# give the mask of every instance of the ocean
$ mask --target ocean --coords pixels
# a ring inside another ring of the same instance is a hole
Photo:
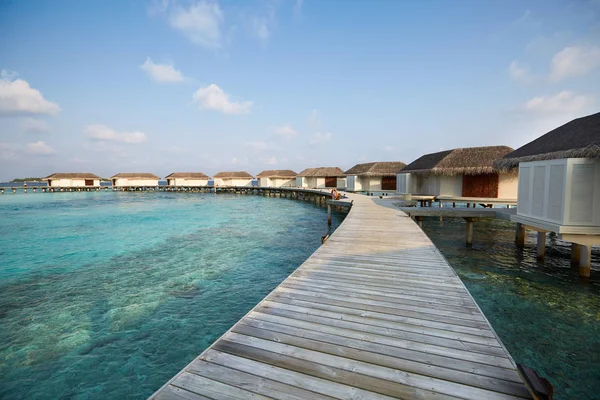
[[[81,192],[10,194],[0,196],[0,363],[0,398],[77,399],[122,398],[143,399],[150,395],[207,347],[281,282],[320,246],[322,236],[334,231],[345,215],[334,212],[332,227],[327,227],[327,208],[296,200],[247,195],[149,192]]]

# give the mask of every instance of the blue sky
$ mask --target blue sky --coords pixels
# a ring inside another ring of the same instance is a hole
[[[5,1],[0,4],[0,180],[62,172],[93,172],[106,177],[119,172],[150,172],[163,176],[174,171],[201,171],[211,175],[221,170],[245,170],[255,174],[264,169],[301,169],[313,166],[339,166],[344,169],[360,162],[382,160],[411,162],[422,154],[458,147],[504,144],[517,147],[569,120],[600,110],[600,0],[484,1],[318,1],[314,0],[208,1]]]

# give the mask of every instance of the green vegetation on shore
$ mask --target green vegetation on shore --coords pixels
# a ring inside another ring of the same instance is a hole
[[[25,178],[16,178],[10,181],[11,183],[24,182],[39,182],[43,179],[39,177],[27,177]]]

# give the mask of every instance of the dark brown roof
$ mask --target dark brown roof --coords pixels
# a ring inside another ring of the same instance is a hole
[[[160,179],[159,177],[151,173],[119,173],[111,177],[111,179],[119,178],[136,179]]]
[[[245,171],[235,171],[233,172],[220,172],[215,175],[214,174],[214,178],[252,178],[254,177],[247,172]]]
[[[358,164],[346,171],[345,174],[347,176],[353,175],[360,176],[397,176],[395,175],[407,165],[402,162],[371,162],[367,163]]]
[[[199,179],[210,180],[209,176],[208,176],[201,172],[175,172],[166,176],[165,179],[170,178],[178,178],[195,179]]]
[[[291,170],[264,170],[257,175],[258,178],[295,178],[297,175],[297,173]]]
[[[520,162],[567,158],[600,158],[600,113],[590,115],[575,119],[551,131],[531,142],[506,155],[495,163],[495,167],[505,170],[516,168]]]
[[[319,167],[315,168],[308,168],[304,170],[297,175],[299,177],[340,177],[344,176],[344,172],[341,168],[337,167]]]
[[[60,179],[102,179],[102,178],[94,174],[90,173],[55,173],[41,179],[43,180]]]
[[[425,174],[429,173],[439,175],[470,175],[487,174],[499,171],[492,166],[494,162],[514,150],[507,146],[488,146],[486,147],[460,148],[425,155],[416,160],[402,169],[400,173],[410,173]]]

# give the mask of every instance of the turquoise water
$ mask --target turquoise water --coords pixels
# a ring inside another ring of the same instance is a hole
[[[577,269],[570,266],[570,245],[557,239],[555,235],[550,235],[547,244],[548,253],[544,264],[536,261],[536,235],[530,231],[525,249],[519,249],[514,244],[514,225],[506,221],[481,220],[474,223],[474,243],[472,249],[464,245],[466,227],[463,220],[426,218],[423,228],[457,272],[489,320],[516,362],[530,366],[549,379],[555,388],[555,399],[600,399],[600,255],[596,247],[593,251],[591,279],[579,278]]]
[[[112,398],[144,398],[150,395],[230,327],[319,247],[321,236],[328,233],[341,222],[343,215],[334,213],[332,229],[327,227],[326,209],[307,202],[286,199],[244,195],[183,193],[83,193],[71,193],[3,195],[0,202],[0,398],[77,399]]]

